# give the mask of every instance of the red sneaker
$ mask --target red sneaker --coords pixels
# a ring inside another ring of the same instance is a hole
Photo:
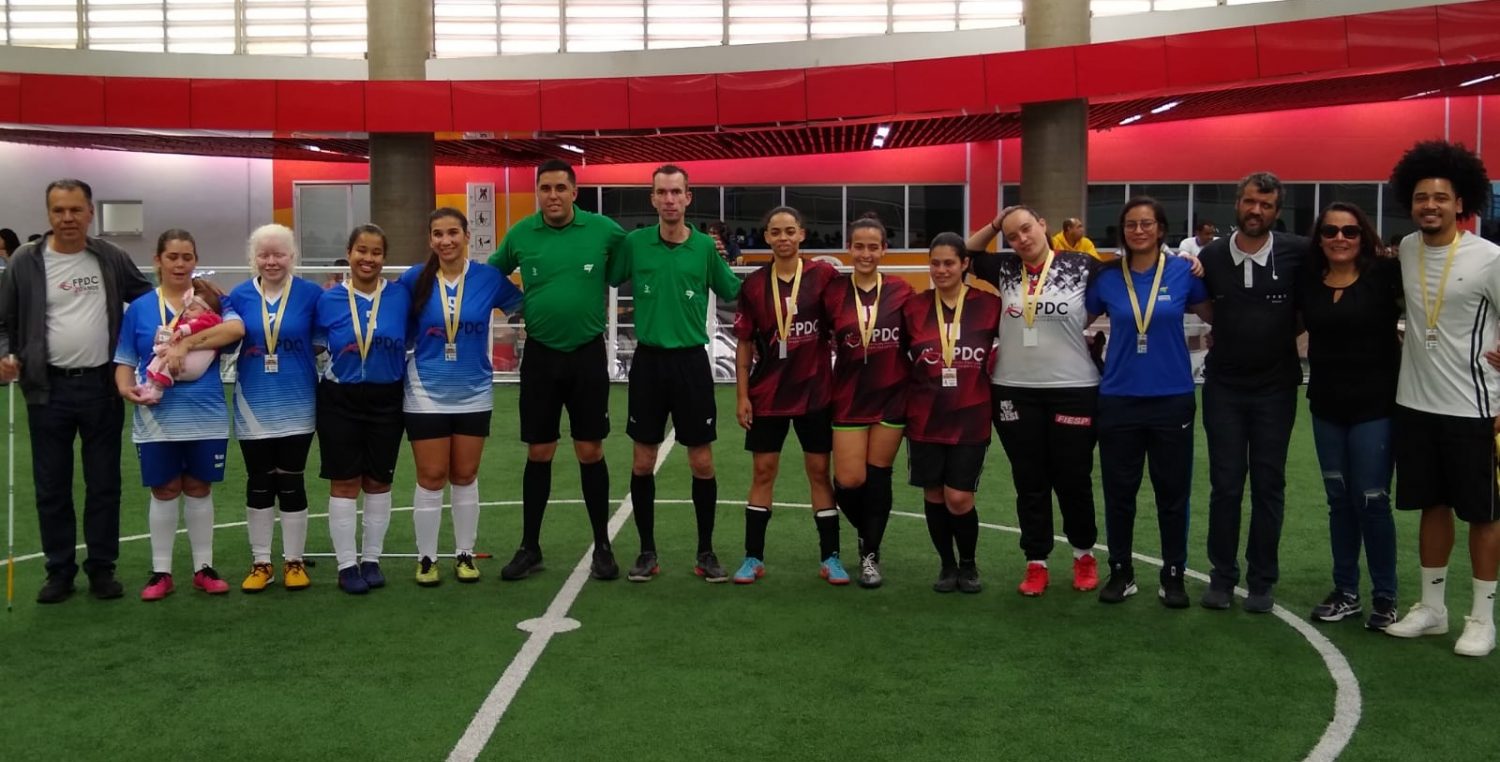
[[[141,592],[141,600],[146,601],[157,601],[163,599],[173,591],[174,587],[171,574],[167,573],[154,572],[150,577],[147,584]]]
[[[228,583],[223,580],[211,566],[205,566],[195,573],[192,581],[193,587],[211,595],[226,594],[229,590]]]
[[[1049,583],[1049,573],[1047,567],[1037,563],[1027,563],[1024,578],[1018,589],[1022,595],[1033,597],[1041,596],[1045,591]]]
[[[1080,591],[1092,591],[1098,587],[1098,565],[1093,553],[1074,560],[1073,571],[1074,575],[1073,584],[1074,589]]]

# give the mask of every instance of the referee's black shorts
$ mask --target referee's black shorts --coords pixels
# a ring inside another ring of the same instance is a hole
[[[377,384],[368,383],[342,384],[324,380],[318,384],[316,422],[321,463],[320,478],[332,480],[342,480],[366,477],[382,484],[393,483],[403,430],[403,383]]]
[[[1451,507],[1459,519],[1470,523],[1485,523],[1500,520],[1500,488],[1497,484],[1497,466],[1493,419],[1449,416],[1420,411],[1398,405],[1394,411],[1392,438],[1397,474],[1396,505],[1398,509],[1417,510],[1440,506]]]
[[[602,335],[571,351],[558,351],[534,339],[526,341],[520,371],[520,429],[522,441],[532,445],[559,441],[562,409],[567,408],[572,440],[586,442],[603,440],[609,433],[609,383],[605,345]]]
[[[711,370],[706,349],[702,347],[669,349],[638,345],[629,374],[628,413],[627,433],[633,441],[644,444],[659,444],[664,440],[667,418],[670,413],[677,441],[685,446],[696,447],[709,444],[716,439],[717,414]]]

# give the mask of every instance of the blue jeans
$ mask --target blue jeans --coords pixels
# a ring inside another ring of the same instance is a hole
[[[1338,424],[1313,416],[1314,439],[1329,504],[1329,527],[1333,564],[1333,582],[1338,590],[1358,596],[1360,585],[1359,552],[1363,541],[1374,596],[1394,599],[1396,594],[1396,538],[1391,511],[1390,490],[1394,460],[1391,442],[1391,420],[1386,418],[1349,425]]]

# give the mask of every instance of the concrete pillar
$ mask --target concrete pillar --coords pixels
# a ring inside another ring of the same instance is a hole
[[[1035,208],[1048,220],[1050,231],[1059,231],[1066,217],[1085,218],[1087,195],[1088,104],[1085,98],[1026,105],[1021,108],[1022,142],[1021,194],[1024,202]],[[1028,49],[1084,44],[1090,43],[1089,0],[1025,0],[1024,9],[1026,45]],[[1099,241],[1101,247],[1114,243]]]
[[[392,264],[413,264],[425,260],[428,251],[426,215],[435,207],[434,139],[431,133],[370,135],[370,188],[371,220],[386,231],[389,241],[387,261]],[[367,0],[368,75],[371,80],[423,80],[434,34],[431,2],[392,2],[388,0]]]

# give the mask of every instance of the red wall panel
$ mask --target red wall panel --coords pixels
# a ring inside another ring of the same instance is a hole
[[[1378,68],[1399,64],[1437,60],[1439,54],[1437,10],[1429,7],[1350,16],[1346,18],[1349,66],[1355,68]]]
[[[1008,107],[1026,103],[1060,100],[1078,97],[1074,47],[1060,47],[1017,52],[984,55],[986,94],[986,103],[991,106]]]
[[[1257,43],[1259,73],[1261,77],[1273,77],[1294,74],[1341,69],[1349,67],[1347,35],[1344,17],[1328,18],[1257,26],[1255,30]]]
[[[272,80],[239,80],[195,79],[190,81],[190,125],[193,129],[272,130],[276,129],[276,82]]]
[[[365,130],[364,99],[364,81],[327,81],[283,80],[276,83],[276,130],[283,131],[329,132],[361,131]]]
[[[110,126],[158,128],[180,128],[190,123],[191,105],[190,81],[186,79],[110,77],[105,80],[105,110],[106,124]]]
[[[533,133],[541,129],[540,84],[536,79],[515,81],[451,81],[451,91],[453,115],[453,129],[459,131],[483,131],[521,133]]]
[[[728,126],[789,121],[804,121],[807,117],[807,96],[805,72],[801,69],[735,73],[724,73],[716,75],[718,113],[720,124]]]
[[[1254,79],[1259,75],[1255,34],[1253,29],[1239,28],[1174,35],[1165,38],[1168,85],[1174,88],[1210,84],[1236,82]]]
[[[1451,61],[1472,57],[1485,57],[1500,54],[1500,38],[1494,30],[1500,29],[1500,1],[1491,1],[1442,6],[1437,8],[1441,56]]]
[[[17,74],[10,74],[0,73],[0,121],[11,123],[17,123],[21,121],[21,76]]]
[[[966,145],[941,146],[848,153],[730,160],[713,160],[677,162],[690,173],[694,187],[710,185],[771,185],[837,183],[862,184],[931,184],[964,183],[966,175],[965,165]],[[655,164],[593,164],[576,167],[580,184],[646,186]],[[519,188],[513,183],[512,190],[531,190],[530,184]]]
[[[450,83],[446,81],[370,81],[364,86],[366,130],[370,132],[444,132],[453,130],[453,122]]]
[[[971,144],[968,154],[969,203],[968,216],[972,228],[978,228],[985,222],[992,221],[999,211],[1000,161],[1000,145],[996,140]],[[971,231],[960,231],[965,237]]]
[[[904,113],[940,112],[961,110],[972,113],[986,110],[985,61],[981,56],[963,57],[900,62],[895,63],[896,112]]]
[[[91,126],[99,126],[105,123],[104,77],[31,74],[22,74],[21,79],[21,121],[26,123]]]
[[[541,130],[548,131],[611,129],[628,129],[630,125],[628,82],[622,78],[608,79],[542,80],[540,90],[541,112]]]
[[[718,118],[716,78],[713,74],[675,76],[635,77],[629,79],[629,116],[632,129],[645,129],[659,127],[704,127],[716,125]]]
[[[1166,45],[1164,37],[1142,39],[1092,45],[1075,48],[1079,97],[1098,97],[1126,93],[1143,93],[1165,89],[1168,83],[1167,72]]]
[[[896,108],[894,63],[873,64],[816,68],[806,70],[807,82],[807,118],[813,120],[823,119],[882,116],[894,113]]]

